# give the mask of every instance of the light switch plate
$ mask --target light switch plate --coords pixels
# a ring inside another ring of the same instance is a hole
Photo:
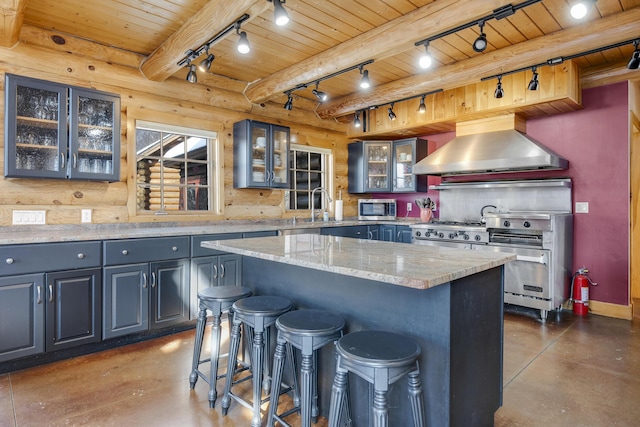
[[[90,209],[82,209],[81,214],[81,222],[84,223],[91,223],[92,221],[92,210]]]
[[[589,213],[589,203],[587,202],[576,202],[575,205],[575,212],[578,213]]]
[[[27,225],[46,224],[46,210],[13,210],[12,213],[12,221],[13,225]]]

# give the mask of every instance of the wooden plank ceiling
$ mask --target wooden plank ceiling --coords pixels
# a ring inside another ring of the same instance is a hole
[[[416,42],[491,14],[494,9],[509,4],[517,5],[525,1],[483,0],[288,0],[284,4],[292,21],[280,28],[273,21],[273,4],[266,0],[109,0],[2,0],[5,45],[11,44],[11,32],[18,34],[22,25],[58,32],[141,55],[141,70],[149,79],[161,81],[172,75],[185,79],[186,69],[177,65],[188,49],[196,49],[246,12],[251,16],[241,27],[248,35],[252,50],[248,55],[240,55],[235,48],[238,37],[234,31],[210,49],[215,56],[210,72],[225,79],[200,77],[199,85],[233,78],[235,87],[242,87],[250,102],[259,103],[271,100],[284,103],[284,92],[302,83],[308,83],[369,59],[375,61],[366,67],[374,86],[363,94],[357,89],[360,73],[354,70],[320,82],[320,88],[332,98],[316,109],[323,118],[344,116],[367,106],[378,105],[440,88],[447,89],[478,81],[483,77],[530,66],[540,60],[575,54],[616,42],[640,38],[640,0],[598,0],[583,21],[573,20],[568,13],[571,0],[543,0],[526,7],[503,19],[489,19],[484,26],[489,46],[483,53],[474,52],[471,45],[480,32],[477,24],[430,42],[429,49],[435,60],[434,66],[425,72],[417,66],[425,48]],[[584,75],[590,72],[616,73],[622,78],[640,78],[640,71],[630,72],[624,67],[634,51],[633,44],[577,58]],[[294,103],[300,97],[316,101],[309,89],[296,90]]]

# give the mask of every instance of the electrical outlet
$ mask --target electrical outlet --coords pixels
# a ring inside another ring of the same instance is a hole
[[[437,209],[437,203],[435,201],[431,201],[433,202],[433,206],[432,211],[436,211]]]
[[[82,209],[81,214],[81,222],[84,223],[91,223],[92,221],[92,210],[90,209]]]
[[[36,224],[46,224],[46,211],[42,210],[15,210],[11,212],[13,213],[12,222],[15,225],[22,225],[27,224],[31,225]]]
[[[589,203],[587,202],[576,202],[575,205],[575,212],[578,213],[589,213]]]
[[[412,204],[411,202],[407,202],[407,209],[406,207],[407,212],[411,212],[412,210]]]

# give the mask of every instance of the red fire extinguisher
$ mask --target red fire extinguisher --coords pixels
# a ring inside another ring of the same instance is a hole
[[[573,306],[573,313],[580,316],[585,316],[588,314],[589,300],[589,285],[595,285],[588,276],[588,270],[584,267],[577,270],[573,277],[571,285],[572,289],[571,293]]]

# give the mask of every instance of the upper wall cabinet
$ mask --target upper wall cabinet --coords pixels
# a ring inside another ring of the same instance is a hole
[[[420,192],[427,190],[427,175],[413,175],[412,171],[413,165],[427,155],[427,141],[419,138],[410,138],[393,141],[358,141],[348,145],[348,164],[349,168],[348,177],[349,193],[357,193]]]
[[[289,188],[289,153],[290,131],[287,127],[249,120],[245,120],[234,124],[234,188]]]
[[[106,181],[119,181],[120,174],[120,98],[115,95],[7,74],[5,86],[5,176],[42,178],[79,179]]]

